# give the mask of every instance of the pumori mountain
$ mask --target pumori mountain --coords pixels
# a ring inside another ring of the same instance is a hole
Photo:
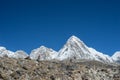
[[[58,51],[58,52],[53,50],[53,49],[45,47],[46,46],[42,46],[39,48],[35,49],[31,51],[30,55],[29,55],[25,52],[21,50],[14,52],[11,51],[6,49],[5,47],[0,47],[0,57],[9,56],[7,57],[16,58],[27,58],[29,56],[31,59],[36,60],[54,60],[52,59],[59,60],[63,60],[70,59],[79,60],[83,59],[88,60],[96,60],[102,62],[109,63],[120,62],[120,51],[117,52],[111,57],[107,55],[95,50],[95,49],[92,48],[87,46],[85,43],[75,36],[71,36],[67,41],[66,43],[63,47],[63,48]]]
[[[67,42],[64,46],[59,52],[59,55],[58,55],[61,61],[62,60],[69,58],[82,59],[95,60],[105,62],[113,62],[113,59],[109,56],[97,51],[94,49],[87,46],[82,42],[84,41],[82,41],[78,38],[74,36],[73,36],[69,38]]]

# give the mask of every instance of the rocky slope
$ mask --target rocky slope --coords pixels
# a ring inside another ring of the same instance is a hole
[[[39,61],[28,59],[17,59],[5,57],[1,57],[0,60],[0,80],[120,80],[120,66],[118,65],[112,65],[104,64],[100,62],[94,61],[88,61],[84,60],[78,61],[80,62],[70,60],[60,61]]]

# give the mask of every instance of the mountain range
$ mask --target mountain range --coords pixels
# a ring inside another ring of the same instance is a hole
[[[77,37],[75,36],[71,36],[67,41],[66,43],[58,52],[50,48],[48,48],[44,46],[42,46],[38,48],[31,51],[30,55],[29,55],[25,52],[21,50],[19,50],[15,52],[8,50],[4,47],[0,46],[0,57],[4,57],[6,56],[12,58],[21,58],[23,59],[28,57],[33,60],[40,60],[38,61],[43,60],[60,60],[60,61],[69,59],[74,60],[78,60],[76,61],[83,60],[93,60],[102,62],[107,63],[120,63],[120,51],[115,52],[113,55],[114,56],[110,56],[105,54],[98,51],[93,48],[89,47],[81,40]]]

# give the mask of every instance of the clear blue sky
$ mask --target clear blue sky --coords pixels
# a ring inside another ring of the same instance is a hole
[[[4,46],[8,49],[14,51],[21,49],[24,50],[29,53],[31,50],[39,47],[42,45],[52,48],[58,51],[65,43],[68,38],[72,35],[74,35],[78,37],[86,43],[87,45],[92,47],[99,51],[112,55],[115,51],[120,50],[120,1],[118,0],[0,0],[0,46]]]

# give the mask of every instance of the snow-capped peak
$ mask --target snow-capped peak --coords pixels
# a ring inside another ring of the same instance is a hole
[[[73,35],[74,36],[72,36],[67,40],[70,41],[72,40],[74,41],[78,40],[76,41],[81,41],[79,38]]]
[[[50,48],[44,47],[46,46],[41,46],[41,47],[33,50],[30,55],[30,58],[34,60],[50,60],[56,58],[56,56],[59,54],[57,52]]]
[[[1,46],[0,45],[0,50],[6,50],[6,48]]]
[[[113,62],[113,61],[109,56],[97,51],[94,49],[89,47],[81,40],[75,36],[71,36],[73,37],[70,37],[64,46],[59,52],[59,55],[58,55],[61,61],[62,60],[69,58],[81,59],[96,60],[101,61],[104,62],[102,61],[106,62],[104,61],[109,62]]]
[[[59,56],[61,60],[69,58],[73,58],[82,59],[91,59],[91,57],[95,59],[94,55],[91,55],[89,50],[87,46],[82,42],[84,41],[82,41],[78,38],[75,36],[71,36],[73,37],[70,37],[64,46],[59,52]]]
[[[29,56],[26,52],[22,50],[19,50],[14,53],[14,58],[18,58],[16,59],[20,58],[23,59],[28,57]]]
[[[70,37],[67,41],[67,43],[71,43],[72,42],[81,44],[80,43],[82,44],[80,45],[85,45],[82,40],[81,40],[77,37],[73,35],[73,36]]]
[[[3,56],[12,57],[14,54],[15,53],[11,51],[6,49],[5,47],[0,47],[0,57],[5,57]]]
[[[118,51],[114,53],[112,57],[114,59],[112,60],[119,61],[120,63],[120,51]]]
[[[12,58],[20,58],[24,59],[24,58],[28,57],[28,54],[25,52],[21,50],[19,50],[15,52],[8,50],[4,47],[0,47],[0,57],[5,57],[6,56]]]

